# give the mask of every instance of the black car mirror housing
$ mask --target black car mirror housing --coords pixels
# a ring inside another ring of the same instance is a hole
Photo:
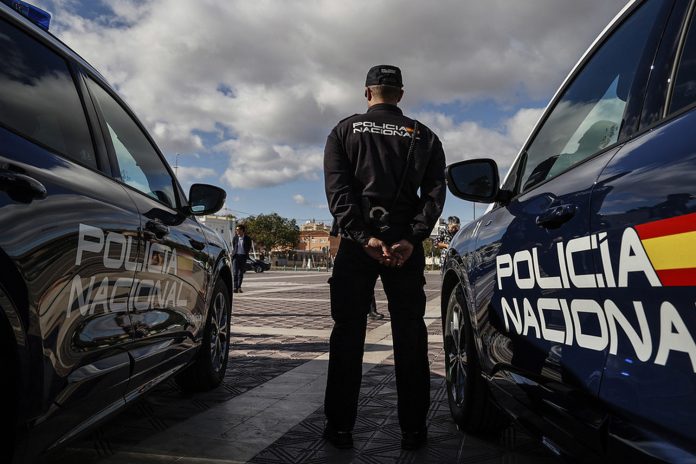
[[[452,194],[459,198],[469,201],[481,203],[490,203],[509,200],[510,192],[504,190],[500,190],[498,168],[496,162],[491,159],[476,159],[463,161],[451,164],[446,169],[446,176],[448,188]]]
[[[212,214],[220,210],[223,206],[226,199],[226,194],[225,190],[215,186],[207,184],[193,184],[190,189],[189,194],[189,207],[191,214],[199,216]]]

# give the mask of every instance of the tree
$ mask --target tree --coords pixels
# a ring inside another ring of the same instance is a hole
[[[423,243],[424,253],[426,257],[432,256],[430,255],[432,254],[439,254],[439,250],[435,249],[434,246],[433,240],[431,238],[427,238],[421,243]]]
[[[260,246],[264,248],[268,251],[278,248],[294,249],[299,241],[300,232],[299,228],[294,219],[288,219],[282,217],[276,213],[266,215],[262,214],[255,216],[251,216],[242,221],[246,226],[248,235]]]
[[[441,250],[435,246],[435,241],[430,237],[425,239],[422,243],[426,259],[433,258],[432,264],[428,265],[432,269],[439,268],[439,259],[441,254]]]

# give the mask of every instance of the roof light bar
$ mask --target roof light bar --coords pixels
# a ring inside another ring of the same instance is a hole
[[[35,6],[20,0],[0,0],[1,1],[43,29],[48,31],[51,18],[51,14],[46,11]]]

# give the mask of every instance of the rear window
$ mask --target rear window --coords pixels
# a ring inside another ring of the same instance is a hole
[[[82,105],[66,61],[39,42],[5,21],[0,20],[0,89],[0,124],[29,139],[39,143],[69,158],[96,169],[97,165],[91,138]]]

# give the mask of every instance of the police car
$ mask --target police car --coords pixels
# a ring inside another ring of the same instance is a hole
[[[534,432],[553,452],[591,461],[614,458],[670,462],[696,462],[696,109],[696,2],[681,0],[631,1],[588,50],[560,88],[501,183],[495,161],[486,158],[451,164],[446,172],[451,193],[463,199],[491,204],[486,213],[458,233],[448,253],[442,283],[442,311],[449,405],[454,419],[463,431],[495,430],[505,422],[500,409]]]
[[[45,30],[51,16],[23,2],[4,0],[0,5],[0,248],[0,369],[3,432],[0,436],[0,462],[35,461],[37,455],[62,444],[107,417],[173,374],[184,390],[207,390],[220,384],[227,366],[232,283],[228,251],[222,239],[195,218],[221,209],[226,192],[212,185],[194,184],[186,197],[160,151],[137,118],[94,68]]]

